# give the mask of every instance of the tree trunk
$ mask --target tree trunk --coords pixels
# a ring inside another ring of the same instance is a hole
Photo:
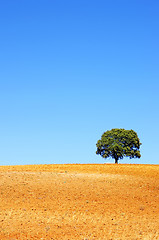
[[[114,150],[113,155],[114,160],[115,158],[115,164],[118,164],[118,156],[116,152]]]

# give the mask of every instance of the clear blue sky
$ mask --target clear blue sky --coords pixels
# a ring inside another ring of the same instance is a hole
[[[142,143],[141,152],[143,158],[135,160],[124,159],[119,163],[148,163],[159,164],[159,29],[159,0],[150,1],[146,0],[114,0],[110,1],[104,0],[71,0],[42,0],[6,0],[1,2],[0,9],[0,165],[32,164],[67,163],[102,163],[107,161],[96,155],[96,143],[104,131],[114,128],[132,129],[136,131]],[[107,162],[114,162],[109,158]]]

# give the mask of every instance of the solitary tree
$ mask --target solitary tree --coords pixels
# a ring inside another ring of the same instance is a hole
[[[97,145],[96,143],[97,149],[96,154],[100,154],[103,158],[113,157],[111,158],[115,159],[115,163],[119,163],[118,162],[119,159],[123,159],[123,157],[138,158],[142,157],[141,156],[139,149],[141,144],[137,134],[136,132],[132,130],[118,129],[114,129],[104,132],[100,140],[97,141]]]

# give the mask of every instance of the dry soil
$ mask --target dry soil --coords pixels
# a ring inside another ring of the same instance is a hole
[[[14,166],[0,166],[0,239],[11,240],[19,239],[21,240],[32,239],[77,240],[75,239],[84,240],[113,240],[126,239],[133,240],[142,239],[148,240],[159,239],[159,165],[149,165],[95,164],[84,165],[78,164],[72,165],[36,165]]]

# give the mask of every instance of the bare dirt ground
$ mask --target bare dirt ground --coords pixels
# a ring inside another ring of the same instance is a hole
[[[97,164],[81,165],[76,164],[72,165],[50,165],[0,166],[0,239],[10,240],[21,239],[37,239],[72,240],[76,239],[83,240],[112,240],[126,239],[133,240],[141,239],[148,240],[159,239],[159,165],[147,165]]]

